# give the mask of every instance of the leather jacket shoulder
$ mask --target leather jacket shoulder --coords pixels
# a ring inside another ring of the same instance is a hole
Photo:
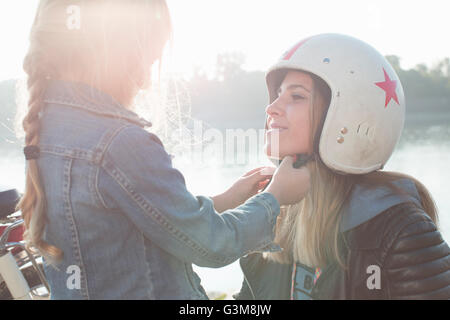
[[[450,249],[448,245],[443,239],[435,224],[421,208],[410,201],[393,207],[344,235],[345,241],[348,245],[347,260],[348,270],[340,272],[340,277],[345,277],[346,291],[344,295],[346,299],[364,299],[368,298],[395,299],[450,299]],[[374,282],[377,270],[380,276],[378,285]]]

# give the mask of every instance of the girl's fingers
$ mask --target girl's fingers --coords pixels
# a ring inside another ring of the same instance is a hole
[[[267,176],[271,176],[275,173],[276,169],[275,167],[264,167],[260,172],[261,175]]]
[[[270,181],[270,179],[267,179],[258,183],[258,190],[260,190],[264,188]]]
[[[259,170],[251,170],[254,171],[253,173],[247,176],[247,177],[251,177],[257,179],[257,180],[264,179],[273,175],[276,169],[273,167],[263,167],[259,168],[256,168]]]
[[[247,177],[255,173],[264,169],[266,167],[257,167],[259,168],[255,168],[250,171],[245,173],[242,177]]]

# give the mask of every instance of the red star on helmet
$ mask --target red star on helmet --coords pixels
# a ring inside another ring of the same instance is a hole
[[[375,84],[379,87],[384,90],[386,94],[385,103],[385,109],[392,98],[393,99],[394,99],[397,104],[400,105],[398,99],[396,92],[397,81],[393,80],[390,79],[388,74],[387,73],[383,67],[384,76],[385,80],[384,82],[376,82]]]

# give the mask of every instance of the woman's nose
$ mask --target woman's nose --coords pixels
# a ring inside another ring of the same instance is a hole
[[[284,111],[280,104],[279,98],[277,98],[270,104],[266,107],[266,114],[270,116],[278,116],[282,115]]]

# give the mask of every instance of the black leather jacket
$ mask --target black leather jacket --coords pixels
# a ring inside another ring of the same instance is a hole
[[[344,249],[347,269],[343,270],[335,263],[325,268],[312,289],[311,294],[312,299],[450,299],[450,248],[441,236],[436,226],[422,209],[412,202],[406,202],[394,206],[384,211],[368,221],[342,234],[341,243]],[[245,277],[241,291],[235,295],[235,299],[289,299],[292,279],[292,266],[275,263],[262,258],[261,253],[253,253],[241,259],[240,263]],[[369,266],[378,266],[381,278],[378,289],[369,285],[371,274]]]

